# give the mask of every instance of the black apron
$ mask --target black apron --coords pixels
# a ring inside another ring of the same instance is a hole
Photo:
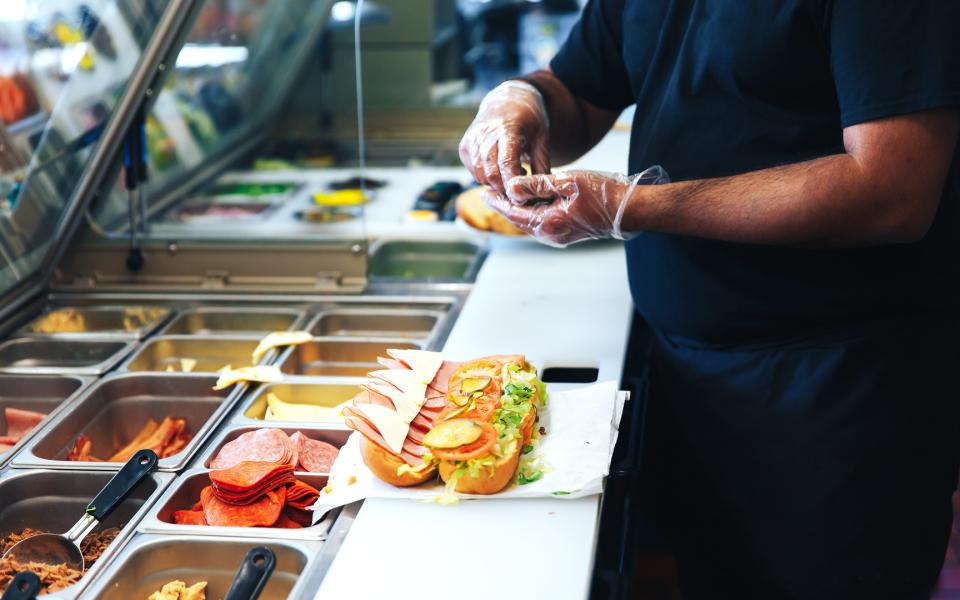
[[[751,347],[710,347],[655,335],[646,457],[652,464],[653,478],[647,486],[655,495],[659,522],[665,525],[678,559],[684,596],[688,600],[732,598],[862,599],[928,599],[943,560],[950,528],[952,491],[956,489],[960,435],[960,392],[955,382],[960,369],[954,323],[889,324],[867,330]]]

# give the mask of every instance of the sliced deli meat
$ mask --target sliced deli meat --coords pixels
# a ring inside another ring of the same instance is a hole
[[[304,470],[310,472],[329,472],[335,460],[339,453],[339,449],[331,444],[321,441],[311,439],[303,435],[300,441],[299,455],[300,459],[300,463]]]
[[[6,407],[4,410],[7,427],[6,436],[16,439],[18,441],[28,433],[42,421],[46,416],[45,414],[32,411]]]
[[[210,464],[212,469],[226,469],[234,466],[244,461],[283,463],[289,462],[292,454],[292,445],[286,433],[278,429],[259,429],[242,434],[236,439],[224,445]]]

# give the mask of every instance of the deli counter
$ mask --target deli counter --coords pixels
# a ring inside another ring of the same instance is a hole
[[[37,531],[66,532],[140,439],[164,439],[157,467],[85,541],[86,572],[62,575],[47,598],[145,599],[171,580],[207,581],[206,597],[223,598],[245,553],[260,545],[272,549],[277,564],[260,598],[483,598],[623,598],[626,495],[621,493],[631,460],[614,465],[605,493],[585,497],[465,500],[454,506],[392,499],[369,499],[344,506],[294,528],[183,525],[174,515],[198,501],[224,445],[266,427],[340,448],[353,431],[341,423],[308,417],[346,402],[388,349],[436,350],[455,360],[520,352],[545,375],[551,393],[611,380],[621,389],[633,313],[621,246],[602,242],[558,251],[527,239],[479,232],[452,218],[451,199],[473,184],[467,171],[455,164],[457,134],[469,121],[469,108],[438,109],[410,101],[395,112],[376,108],[376,78],[364,136],[357,137],[368,103],[352,109],[354,29],[370,34],[370,61],[383,60],[391,26],[411,28],[400,16],[378,31],[376,13],[343,14],[332,2],[225,2],[133,0],[55,1],[0,24],[3,77],[21,99],[2,111],[0,186],[0,550]],[[422,1],[423,44],[436,54],[444,48],[453,3]],[[224,367],[274,367],[281,379],[215,387]],[[315,490],[326,487],[330,470],[300,461],[293,476]],[[462,581],[478,562],[497,562],[496,590]],[[308,341],[272,347],[250,359],[266,335],[276,332],[308,332]],[[642,396],[636,387],[626,405],[618,457],[642,409]],[[583,165],[624,161],[623,140],[614,136]],[[409,148],[431,148],[432,160],[396,161],[409,129],[428,132],[408,139]],[[10,583],[13,566],[0,562],[0,588]],[[463,569],[446,567],[447,555],[466,562]]]

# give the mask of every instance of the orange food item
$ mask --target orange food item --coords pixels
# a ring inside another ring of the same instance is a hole
[[[495,443],[497,438],[497,434],[496,430],[492,424],[485,422],[479,423],[483,432],[479,438],[473,442],[456,448],[447,449],[439,448],[433,448],[432,451],[435,457],[441,460],[462,461],[482,457],[489,453]]]
[[[149,419],[137,434],[134,439],[118,450],[106,460],[100,459],[93,454],[92,442],[87,435],[80,435],[68,455],[67,460],[73,461],[96,462],[125,462],[138,451],[142,449],[150,449],[157,453],[158,457],[165,458],[172,456],[182,451],[192,439],[192,435],[186,430],[186,420],[182,418],[172,418],[168,416],[159,425],[153,418]]]

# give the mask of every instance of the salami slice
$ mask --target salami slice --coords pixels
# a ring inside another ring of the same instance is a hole
[[[210,480],[217,489],[240,493],[255,489],[264,484],[288,477],[292,478],[293,466],[288,464],[278,464],[270,462],[244,461],[230,468],[210,472]]]
[[[289,464],[294,465],[296,471],[299,467],[299,461],[302,449],[303,440],[308,437],[300,431],[297,431],[289,438],[291,443],[293,455]]]
[[[204,508],[204,515],[208,524],[214,526],[258,527],[271,527],[278,519],[285,503],[285,488],[280,488],[275,491],[269,491],[255,502],[244,506],[238,506],[225,503],[218,499],[212,487],[208,486],[201,491],[201,502]]]
[[[174,521],[176,524],[187,525],[207,525],[204,510],[180,510],[174,512]]]
[[[284,511],[280,515],[273,527],[288,529],[296,529],[303,528],[303,525],[292,519],[288,515],[289,510],[285,507]]]
[[[244,461],[252,461],[276,463],[288,462],[291,457],[291,447],[288,436],[280,429],[258,429],[243,434],[234,440],[224,445],[209,466],[214,469],[225,469],[230,468]]]
[[[339,453],[339,449],[331,444],[321,441],[311,439],[304,436],[301,441],[300,456],[300,463],[304,470],[310,472],[328,472]]]
[[[305,510],[314,504],[319,497],[320,493],[317,489],[306,483],[299,480],[288,488],[287,493],[287,506],[293,506]]]

